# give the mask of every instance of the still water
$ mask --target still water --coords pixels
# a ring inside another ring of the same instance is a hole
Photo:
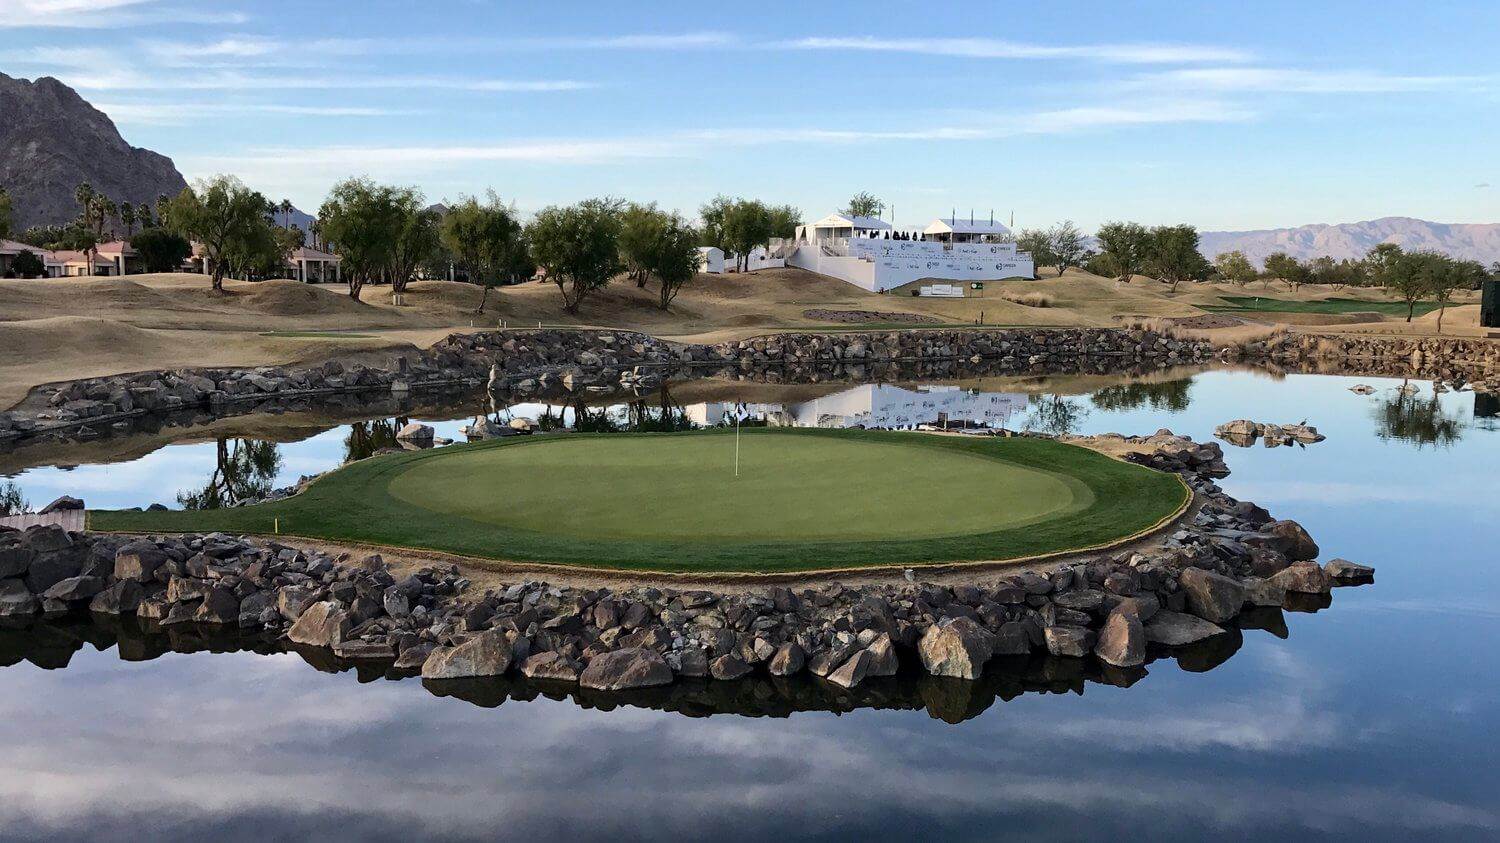
[[[841,839],[927,835],[958,839],[1240,838],[1479,839],[1500,837],[1495,725],[1500,712],[1500,609],[1492,537],[1500,520],[1500,430],[1490,406],[1467,393],[1400,392],[1400,380],[1209,371],[1159,384],[1117,384],[1037,394],[979,383],[802,389],[782,402],[762,388],[743,396],[750,418],[812,424],[929,422],[937,414],[1054,431],[1150,433],[1161,427],[1203,438],[1230,418],[1317,424],[1328,440],[1305,448],[1226,447],[1229,492],[1305,524],[1324,552],[1377,567],[1376,585],[1335,591],[1331,607],[1247,629],[1232,657],[1157,659],[1130,688],[1065,675],[1067,666],[1029,665],[977,692],[909,679],[840,705],[773,706],[770,684],[724,689],[736,703],[689,706],[671,698],[613,701],[494,688],[438,697],[417,680],[391,681],[262,646],[143,640],[87,626],[10,631],[0,638],[0,839],[643,839]],[[172,445],[90,466],[83,451],[16,473],[13,483],[35,504],[69,492],[96,506],[203,505],[204,497],[247,494],[329,468],[388,436],[391,420],[337,428],[267,445],[249,435]],[[732,394],[710,402],[593,408],[511,407],[511,415],[587,428],[714,423],[736,408]],[[453,439],[467,419],[422,419]],[[1348,390],[1358,382],[1377,388],[1367,397]]]

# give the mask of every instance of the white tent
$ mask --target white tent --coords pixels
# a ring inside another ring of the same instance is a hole
[[[724,273],[725,257],[724,251],[716,247],[707,246],[699,247],[701,271],[710,274],[720,274]]]
[[[931,223],[922,231],[924,239],[951,242],[990,242],[1010,240],[1012,235],[1008,227],[992,220],[982,220],[951,218],[938,218]]]

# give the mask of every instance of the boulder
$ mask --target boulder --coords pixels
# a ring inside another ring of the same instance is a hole
[[[395,435],[398,440],[417,442],[432,442],[436,430],[431,426],[415,422],[411,422],[403,426]]]
[[[1188,612],[1215,624],[1230,620],[1238,614],[1245,601],[1245,589],[1240,583],[1227,577],[1198,568],[1189,567],[1182,571],[1179,581],[1185,593]]]
[[[994,637],[993,656],[1025,656],[1031,652],[1031,640],[1025,624],[1019,621],[1012,621],[1002,624]]]
[[[1270,521],[1262,530],[1280,540],[1280,550],[1293,562],[1316,559],[1320,551],[1317,544],[1300,524],[1291,520]]]
[[[772,676],[790,676],[801,672],[806,663],[805,652],[801,646],[794,642],[789,642],[780,646],[769,661],[768,669]]]
[[[19,617],[29,617],[37,613],[40,608],[40,603],[21,580],[12,578],[0,580],[0,618]]]
[[[1268,579],[1270,583],[1283,589],[1288,592],[1307,593],[1313,594],[1326,593],[1332,588],[1330,578],[1319,565],[1310,561],[1298,561]]]
[[[1193,615],[1169,611],[1160,611],[1144,626],[1147,642],[1172,646],[1182,646],[1200,641],[1227,632],[1223,628]]]
[[[660,654],[653,650],[642,648],[628,648],[604,653],[594,657],[580,675],[579,680],[583,687],[597,690],[614,691],[657,686],[669,684],[673,681],[672,671]]]
[[[22,577],[27,573],[34,553],[30,547],[16,540],[0,546],[0,579]]]
[[[199,623],[216,624],[237,624],[240,616],[240,601],[231,589],[216,585],[207,590],[202,601],[194,615],[194,620]]]
[[[512,647],[510,641],[499,630],[491,630],[481,633],[454,647],[441,647],[431,653],[422,666],[421,675],[423,679],[455,679],[503,675],[509,667],[512,657]]]
[[[1080,658],[1087,655],[1093,648],[1095,635],[1093,631],[1082,627],[1068,626],[1049,626],[1044,629],[1045,641],[1049,652],[1055,656]]]
[[[316,602],[317,588],[310,586],[288,586],[281,589],[277,594],[276,603],[277,608],[282,617],[288,621],[294,622],[298,620],[310,605]]]
[[[677,662],[677,674],[685,677],[702,678],[709,675],[709,659],[706,651],[696,647],[691,647],[682,651]]]
[[[95,596],[89,606],[91,612],[112,615],[130,614],[135,613],[144,595],[144,590],[138,582],[128,579],[118,580]]]
[[[63,495],[48,504],[39,510],[37,514],[41,515],[64,511],[79,510],[83,510],[85,507],[84,501],[75,497]]]
[[[60,581],[52,585],[42,593],[42,598],[71,603],[86,600],[90,600],[105,589],[109,585],[103,577],[74,576]]]
[[[1095,655],[1103,662],[1118,667],[1134,667],[1142,665],[1145,659],[1146,636],[1143,623],[1137,614],[1121,611],[1115,611],[1109,615],[1100,633],[1094,648]]]
[[[580,674],[581,664],[554,651],[546,651],[532,655],[521,663],[520,671],[527,679],[569,682],[577,682]]]
[[[343,642],[334,646],[333,651],[338,658],[350,661],[391,661],[397,657],[393,646],[389,641],[357,639]]]
[[[753,669],[745,660],[734,654],[725,654],[711,661],[709,667],[710,676],[718,680],[732,680],[741,678],[750,673]]]
[[[1373,582],[1375,572],[1373,567],[1357,564],[1341,558],[1336,558],[1324,564],[1324,572],[1333,580],[1339,582]]]
[[[873,658],[869,649],[858,651],[844,661],[844,663],[827,675],[826,679],[830,682],[845,688],[851,688],[863,681],[866,677]]]
[[[889,634],[881,633],[865,650],[871,657],[865,671],[865,676],[876,677],[896,676],[899,666],[899,662],[894,643]]]
[[[306,609],[287,632],[288,639],[295,643],[311,646],[332,648],[336,644],[342,643],[349,632],[351,624],[348,615],[337,603],[330,601],[322,601],[313,604]]]
[[[156,572],[167,560],[166,554],[152,542],[144,540],[138,540],[125,545],[116,552],[114,574],[117,579],[128,579],[143,583],[151,581],[154,577]]]
[[[1246,603],[1253,606],[1264,607],[1282,607],[1285,602],[1286,592],[1284,588],[1266,579],[1255,577],[1249,577],[1242,581],[1245,591]]]
[[[964,616],[929,626],[918,643],[918,650],[924,666],[929,673],[939,676],[948,676],[973,680],[980,676],[984,664],[994,652],[994,636],[972,619]]]

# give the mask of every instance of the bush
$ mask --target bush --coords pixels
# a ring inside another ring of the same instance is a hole
[[[23,250],[16,255],[12,262],[11,269],[15,276],[22,278],[36,278],[45,275],[45,265],[41,258],[31,251]]]
[[[1039,292],[1029,292],[1025,293],[1006,291],[1001,293],[1001,297],[1006,300],[1023,306],[1037,308],[1048,308],[1054,306],[1055,300],[1051,295]]]
[[[171,272],[179,270],[183,262],[191,253],[191,245],[188,240],[175,232],[161,228],[147,228],[135,234],[130,241],[147,272]]]

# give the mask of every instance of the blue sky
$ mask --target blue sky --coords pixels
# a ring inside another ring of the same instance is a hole
[[[331,182],[349,174],[420,186],[432,201],[493,189],[525,210],[606,193],[688,211],[719,192],[795,204],[813,219],[865,189],[894,205],[897,223],[917,223],[956,208],[1039,227],[1067,217],[1088,228],[1117,217],[1218,229],[1262,228],[1406,215],[1447,222],[1499,222],[1500,2],[994,3],[761,3],[390,2],[184,2],[180,0],[0,0],[0,72],[27,77],[56,75],[113,116],[130,142],[170,154],[189,178],[231,171],[267,194],[315,211]]]

